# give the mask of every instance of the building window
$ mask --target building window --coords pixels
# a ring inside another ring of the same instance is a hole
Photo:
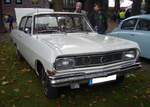
[[[35,5],[37,5],[39,2],[39,0],[32,0],[32,4]]]
[[[4,4],[11,4],[11,0],[4,0]]]
[[[76,0],[63,0],[64,9],[73,9],[75,4]]]
[[[16,4],[22,4],[22,0],[16,0]]]

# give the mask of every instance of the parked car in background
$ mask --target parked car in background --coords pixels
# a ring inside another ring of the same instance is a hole
[[[131,40],[138,43],[140,47],[141,51],[141,56],[146,58],[150,59],[150,45],[149,47],[150,43],[150,15],[139,15],[137,16],[133,16],[126,19],[121,22],[119,26],[110,33],[110,35],[126,39]]]
[[[92,28],[86,19],[82,14],[65,12],[59,12],[47,11],[41,12],[39,9],[34,12],[30,9],[25,9],[24,11],[29,14],[24,14],[21,9],[16,9],[16,13],[17,21],[18,28],[11,32],[11,36],[12,40],[16,47],[17,53],[19,57],[23,56],[30,65],[36,72],[42,82],[44,89],[44,94],[50,98],[55,98],[58,94],[58,87],[68,86],[72,89],[79,88],[81,83],[87,83],[90,85],[108,81],[117,80],[115,81],[123,80],[124,76],[130,71],[132,71],[141,67],[141,65],[138,61],[139,53],[140,49],[137,43],[127,40],[121,39],[114,37],[104,35],[100,35],[94,32]]]

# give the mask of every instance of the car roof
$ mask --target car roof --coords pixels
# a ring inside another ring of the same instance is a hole
[[[150,14],[146,14],[144,15],[140,15],[132,16],[126,19],[126,20],[135,18],[142,19],[146,19],[150,20]]]
[[[30,16],[42,14],[63,14],[61,15],[65,14],[69,14],[76,15],[74,14],[82,15],[80,13],[70,12],[34,12],[30,13],[24,16]]]

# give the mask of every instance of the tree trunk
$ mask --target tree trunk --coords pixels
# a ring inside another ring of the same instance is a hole
[[[145,6],[146,14],[150,14],[150,0],[145,0]]]
[[[136,15],[140,14],[141,6],[142,0],[133,0],[132,11],[132,15]]]
[[[115,10],[114,8],[115,11],[116,16],[119,12],[120,10],[120,0],[115,0]]]
[[[0,33],[2,33],[6,30],[4,28],[3,17],[2,4],[2,0],[0,0]]]

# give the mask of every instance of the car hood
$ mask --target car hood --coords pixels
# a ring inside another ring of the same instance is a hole
[[[138,48],[138,46],[135,42],[131,42],[131,41],[118,38],[104,35],[99,35],[96,33],[70,33],[66,34],[60,34],[42,35],[38,37],[45,43],[50,46],[52,45],[60,51],[61,55],[72,54],[90,53],[101,52],[105,52],[117,50],[124,49],[134,48]]]

